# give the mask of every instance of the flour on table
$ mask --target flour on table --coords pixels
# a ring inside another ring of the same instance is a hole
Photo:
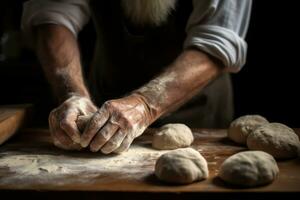
[[[27,153],[29,151],[18,151],[0,152],[0,170],[5,169],[9,169],[9,174],[4,177],[0,177],[0,185],[12,183],[21,183],[26,180],[34,180],[33,182],[40,184],[48,182],[49,179],[62,181],[62,184],[69,180],[65,177],[76,177],[73,175],[77,175],[77,180],[79,174],[82,180],[91,180],[88,178],[93,178],[110,174],[116,174],[116,178],[120,178],[133,179],[137,177],[146,176],[153,173],[153,167],[157,158],[166,151],[158,151],[143,146],[133,145],[128,151],[117,155],[108,155],[85,153],[74,153],[66,155],[54,155],[50,153],[35,154]]]
[[[62,167],[52,163],[54,159],[53,156],[45,155],[11,155],[13,156],[9,156],[0,158],[0,168],[5,167],[9,168],[11,172],[12,171],[17,173],[20,175],[37,175],[42,172],[54,173],[58,173],[62,172]]]

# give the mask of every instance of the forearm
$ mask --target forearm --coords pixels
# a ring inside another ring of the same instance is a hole
[[[219,75],[222,71],[221,67],[217,65],[214,61],[205,54],[199,51],[195,50],[186,50],[162,73],[156,78],[151,81],[150,82],[134,92],[135,93],[141,94],[148,106],[151,115],[151,119],[155,120],[156,119],[165,114],[175,110],[176,109],[186,102],[204,88],[208,83]]]
[[[81,66],[79,48],[75,37],[69,30],[62,26],[56,25],[42,25],[36,27],[36,51],[41,64],[48,80],[55,95],[60,102],[62,102],[73,94],[75,94],[86,97],[90,97],[87,89],[84,83]]]

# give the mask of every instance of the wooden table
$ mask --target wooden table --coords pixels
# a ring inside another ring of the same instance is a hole
[[[44,129],[29,129],[21,132],[14,138],[1,147],[0,146],[0,189],[9,193],[14,194],[13,189],[24,192],[33,191],[48,191],[37,194],[41,195],[47,194],[51,191],[64,195],[69,192],[78,198],[86,197],[85,192],[90,192],[89,199],[93,196],[97,197],[101,191],[102,195],[122,195],[132,195],[136,197],[140,195],[143,199],[158,197],[178,198],[196,196],[205,196],[206,198],[215,197],[223,197],[235,195],[251,198],[253,194],[268,194],[285,195],[297,192],[300,192],[300,159],[296,159],[285,161],[278,161],[278,165],[280,169],[280,175],[272,184],[256,188],[245,189],[229,186],[225,184],[217,177],[219,166],[226,158],[235,153],[246,150],[245,147],[239,146],[227,139],[225,130],[214,130],[194,129],[195,140],[192,147],[199,151],[208,161],[210,174],[209,179],[188,185],[169,185],[159,182],[153,174],[155,160],[162,152],[151,149],[151,141],[153,130],[149,130],[141,137],[136,140],[133,149],[126,155],[130,161],[120,164],[125,161],[117,156],[105,156],[98,153],[91,153],[87,151],[79,152],[69,152],[57,149],[52,145],[49,131]],[[67,173],[61,172],[52,177],[50,175],[44,176],[44,169],[40,169],[39,174],[28,175],[26,172],[5,167],[1,163],[7,158],[11,156],[36,156],[34,155],[46,156],[50,156],[54,165],[58,164],[62,164],[63,168],[72,168],[73,171]],[[101,165],[99,169],[89,168],[88,163],[99,162]],[[141,148],[136,152],[140,152],[136,159],[132,159],[134,155],[136,147]],[[106,171],[104,171],[106,163],[110,163]],[[57,159],[66,154],[68,158]],[[72,164],[64,165],[64,160]],[[81,169],[85,163],[86,170]],[[300,129],[296,129],[297,134],[299,135]]]

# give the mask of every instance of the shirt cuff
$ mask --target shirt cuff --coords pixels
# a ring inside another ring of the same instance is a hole
[[[188,32],[187,38],[184,43],[184,49],[188,48],[193,47],[205,52],[210,55],[218,59],[222,62],[229,72],[237,72],[241,70],[246,61],[247,51],[247,44],[244,39],[237,34],[231,30],[219,26],[209,25],[202,25],[196,26],[191,28]]]

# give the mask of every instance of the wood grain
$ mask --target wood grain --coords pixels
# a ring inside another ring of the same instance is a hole
[[[25,121],[25,117],[28,112],[28,110],[31,106],[27,104],[25,105],[19,105],[1,106],[0,109],[0,145],[2,144],[15,134],[24,123]]]
[[[145,158],[143,169],[146,173],[141,175],[137,173],[135,178],[124,176],[125,171],[120,168],[118,172],[102,174],[89,178],[80,173],[69,176],[64,176],[60,177],[54,181],[50,179],[42,182],[25,176],[24,180],[14,184],[0,184],[0,189],[6,189],[60,191],[83,191],[118,192],[143,192],[156,193],[160,192],[165,193],[202,193],[255,192],[300,192],[300,159],[296,159],[284,161],[278,161],[280,172],[279,176],[271,185],[248,189],[238,188],[227,185],[217,177],[219,168],[222,162],[228,157],[238,152],[247,150],[244,146],[239,146],[227,139],[225,130],[212,130],[196,129],[194,132],[195,140],[192,147],[199,151],[208,160],[210,175],[208,179],[204,181],[182,186],[183,185],[170,185],[159,182],[153,174],[155,160],[148,161]],[[75,158],[81,157],[88,158],[94,157],[101,159],[102,155],[98,154],[94,154],[87,151],[81,152],[69,152],[57,149],[52,145],[48,130],[40,129],[30,129],[23,132],[0,148],[0,157],[9,154],[31,154],[68,155]],[[145,134],[136,140],[134,144],[147,146],[151,148],[150,144],[152,136],[154,130],[148,130]],[[5,182],[4,180],[10,176],[13,172],[6,168],[0,168],[0,182]],[[298,136],[300,132],[297,128]],[[92,172],[86,171],[87,174]],[[68,179],[69,181],[63,182]]]

